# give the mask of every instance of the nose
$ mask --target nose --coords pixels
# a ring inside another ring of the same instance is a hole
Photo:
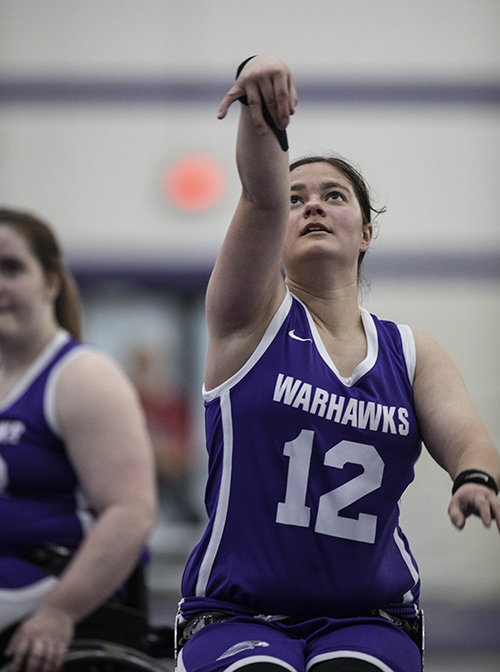
[[[304,209],[304,216],[307,217],[313,215],[324,215],[325,211],[319,198],[311,196],[305,204]]]

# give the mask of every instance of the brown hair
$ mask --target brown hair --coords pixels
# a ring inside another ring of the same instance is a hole
[[[65,267],[58,242],[51,228],[43,221],[31,213],[4,208],[0,208],[0,225],[9,226],[26,240],[32,252],[38,260],[47,275],[54,273],[60,280],[60,290],[55,302],[55,317],[59,325],[67,330],[74,338],[81,339],[81,304],[77,285],[72,275]]]
[[[300,166],[315,163],[327,163],[341,172],[348,180],[352,186],[361,209],[363,221],[363,226],[372,223],[372,213],[376,216],[385,212],[386,206],[378,209],[373,206],[368,185],[361,173],[343,158],[333,155],[316,155],[297,159],[290,164],[290,172]],[[361,252],[358,258],[358,272],[365,255],[365,252]]]

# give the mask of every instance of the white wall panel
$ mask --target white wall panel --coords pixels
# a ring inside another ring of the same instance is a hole
[[[234,157],[237,110],[225,121],[216,120],[216,109],[208,105],[187,110],[179,107],[79,108],[61,106],[30,109],[5,109],[0,130],[0,192],[5,203],[35,210],[54,223],[70,256],[82,257],[88,254],[134,255],[214,257],[229,222],[239,194]],[[358,108],[321,105],[317,109],[307,104],[298,108],[289,132],[292,157],[311,152],[336,150],[360,166],[378,197],[378,205],[388,205],[388,213],[381,218],[379,236],[373,246],[374,252],[417,251],[471,252],[477,250],[500,250],[500,230],[496,195],[500,170],[500,117],[494,109],[430,109]],[[210,212],[183,214],[163,201],[160,191],[161,174],[179,155],[195,151],[207,152],[222,164],[229,184],[222,202]]]
[[[500,44],[498,37],[500,6],[496,0],[422,0],[415,2],[400,0],[270,0],[182,0],[11,0],[2,0],[0,4],[0,70],[6,72],[126,74],[173,71],[181,74],[201,72],[233,72],[239,61],[253,53],[270,52],[289,60],[301,71],[337,75],[412,76],[497,77],[500,63]]]

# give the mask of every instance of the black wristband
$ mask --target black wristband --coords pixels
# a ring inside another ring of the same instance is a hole
[[[269,111],[263,99],[262,102],[262,111],[264,119],[275,135],[283,151],[287,151],[289,149],[286,131],[278,128],[269,112]],[[256,57],[256,54],[243,61],[238,67],[235,80],[237,79],[246,64],[251,60]],[[248,106],[248,100],[246,95],[238,98],[241,103]]]
[[[462,472],[455,478],[452,490],[452,496],[458,489],[458,488],[467,483],[475,483],[483,485],[493,490],[498,496],[498,487],[494,478],[485,472],[475,469],[470,469]]]
[[[239,76],[245,65],[251,60],[257,56],[258,55],[254,55],[246,59],[238,66],[235,79],[237,79]]]

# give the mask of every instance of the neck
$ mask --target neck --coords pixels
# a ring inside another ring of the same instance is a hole
[[[305,286],[286,277],[286,283],[290,291],[306,305],[317,325],[324,327],[333,335],[341,337],[361,328],[361,315],[359,305],[357,281],[334,287],[312,287],[309,283]]]
[[[48,324],[45,328],[40,330],[34,335],[28,335],[24,338],[0,338],[0,372],[5,376],[13,376],[28,369],[35,360],[43,351],[55,336],[59,328],[58,324]]]

